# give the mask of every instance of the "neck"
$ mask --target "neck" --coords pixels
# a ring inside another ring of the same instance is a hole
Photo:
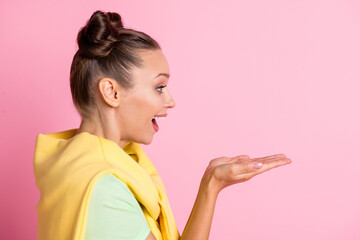
[[[126,140],[121,140],[121,134],[119,130],[119,125],[118,127],[116,123],[117,122],[110,120],[115,118],[102,118],[99,116],[97,117],[93,117],[85,119],[82,119],[80,126],[77,133],[78,134],[82,132],[87,132],[93,135],[95,135],[115,142],[116,143],[123,149],[127,142]]]

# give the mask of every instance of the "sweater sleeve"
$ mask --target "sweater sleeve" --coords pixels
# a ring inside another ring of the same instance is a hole
[[[93,189],[90,199],[88,211],[85,236],[85,240],[118,240],[125,239],[144,240],[150,232],[148,224],[139,204],[127,186],[119,179],[113,175],[109,174],[106,174],[97,181]]]

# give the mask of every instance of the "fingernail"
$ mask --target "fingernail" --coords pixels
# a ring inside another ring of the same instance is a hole
[[[264,165],[260,162],[256,163],[255,162],[254,167],[255,169],[259,169]]]

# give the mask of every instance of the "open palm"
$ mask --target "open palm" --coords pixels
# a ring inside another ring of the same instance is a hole
[[[247,155],[241,155],[233,157],[221,157],[211,160],[204,174],[203,179],[208,177],[212,175],[215,182],[214,185],[219,192],[226,187],[236,183],[244,182],[259,174],[274,168],[291,163],[291,160],[283,154],[277,154],[259,158],[251,158]]]

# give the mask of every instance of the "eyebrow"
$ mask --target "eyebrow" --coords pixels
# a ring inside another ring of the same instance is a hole
[[[162,73],[158,74],[158,75],[154,77],[154,79],[161,76],[166,76],[164,77],[170,78],[170,74],[166,73]]]

